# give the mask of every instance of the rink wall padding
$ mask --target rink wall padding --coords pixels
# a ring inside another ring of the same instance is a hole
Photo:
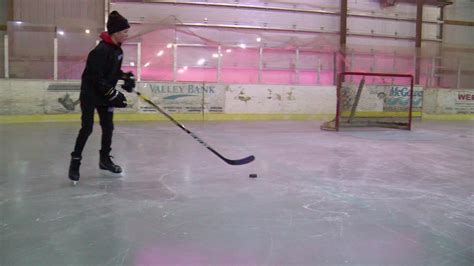
[[[455,120],[474,119],[474,89],[457,89],[435,88],[433,89],[425,90],[424,97],[426,103],[423,107],[423,117],[427,119]]]
[[[185,83],[159,82],[140,82],[137,86],[141,92],[179,120],[298,120],[327,119],[334,117],[336,106],[336,86],[259,85],[247,84],[214,84],[193,82]],[[35,80],[0,79],[0,122],[9,123],[24,122],[67,121],[78,121],[80,117],[79,95],[80,87],[80,81],[57,81]],[[423,117],[435,119],[474,119],[474,89],[458,89],[424,88],[423,93]],[[116,121],[167,120],[145,102],[140,101],[136,95],[125,93],[129,103],[129,107],[116,110]]]

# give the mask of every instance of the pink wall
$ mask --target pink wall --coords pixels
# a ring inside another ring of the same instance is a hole
[[[296,62],[291,51],[281,49],[263,50],[261,77],[259,82],[259,48],[221,47],[221,74],[220,82],[225,83],[260,84],[328,85],[335,85],[334,70],[334,54],[330,52],[300,52],[298,75],[295,69]],[[218,49],[206,47],[177,47],[178,56],[176,80],[183,82],[205,82],[210,83],[217,82],[218,59],[212,56]],[[341,55],[337,55],[338,62],[346,63],[346,71],[396,73],[413,74],[414,64],[413,57],[408,56],[395,58],[391,55],[378,54],[374,55],[366,54],[356,54],[352,56],[348,55],[343,61]],[[166,47],[166,42],[152,44],[149,39],[142,40],[141,81],[173,81],[173,49]],[[84,67],[85,62],[69,62],[60,58],[59,67],[59,79],[79,79]],[[124,48],[125,55],[123,70],[137,73],[137,62],[136,45],[128,44]],[[383,83],[392,81],[385,80],[368,78],[366,83]],[[421,73],[420,84],[429,83],[427,73]],[[422,69],[430,69],[430,61],[422,60]],[[196,62],[201,58],[205,59],[205,64],[200,65]],[[403,80],[394,80],[403,84],[407,82]],[[161,50],[165,51],[160,56],[156,55]],[[354,78],[353,82],[358,82],[358,78]],[[136,66],[130,66],[132,61]],[[338,68],[336,72],[341,72]]]
[[[221,70],[221,81],[224,83],[233,83],[254,84],[258,84],[258,69],[238,69],[226,68]]]

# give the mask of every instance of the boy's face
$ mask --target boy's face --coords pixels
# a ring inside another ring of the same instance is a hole
[[[128,37],[128,29],[126,29],[121,31],[120,31],[113,34],[113,35],[115,39],[118,43],[123,43]]]

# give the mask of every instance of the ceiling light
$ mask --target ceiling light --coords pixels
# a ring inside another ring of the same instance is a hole
[[[200,65],[205,65],[203,64],[207,61],[206,60],[202,58],[198,60],[197,64]]]

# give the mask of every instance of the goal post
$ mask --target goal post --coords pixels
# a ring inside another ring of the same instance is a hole
[[[321,125],[322,130],[338,131],[340,128],[355,127],[385,127],[411,130],[414,89],[414,79],[412,75],[404,74],[378,73],[360,72],[343,72],[338,74],[336,115],[333,120],[326,122]]]

